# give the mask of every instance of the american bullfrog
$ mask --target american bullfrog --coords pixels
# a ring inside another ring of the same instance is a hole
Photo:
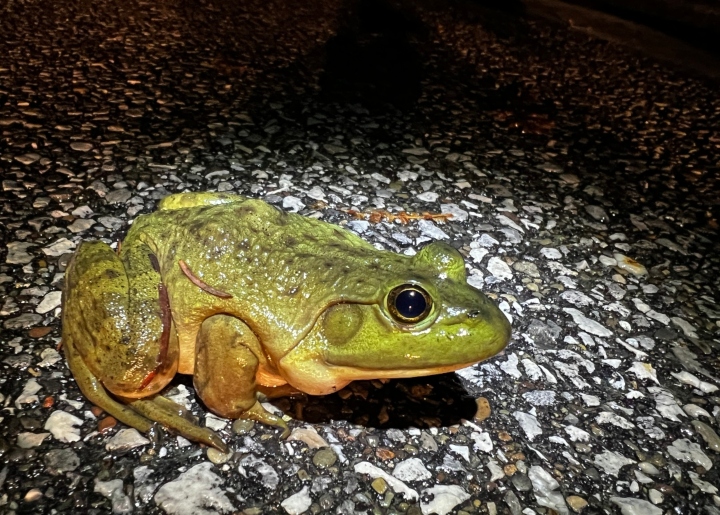
[[[181,193],[164,198],[156,212],[136,218],[118,253],[102,242],[82,242],[69,264],[65,279],[62,341],[70,369],[85,397],[117,419],[143,432],[157,422],[187,438],[227,450],[223,440],[210,429],[197,426],[179,405],[159,395],[177,373],[192,374],[197,395],[210,410],[223,417],[251,419],[287,429],[285,421],[265,410],[258,400],[258,391],[272,398],[296,391],[314,395],[330,394],[355,380],[414,377],[442,373],[471,365],[501,352],[510,338],[510,325],[501,311],[480,291],[467,284],[464,262],[459,252],[445,243],[433,242],[411,257],[377,249],[356,235],[330,223],[282,211],[262,201],[224,193]]]

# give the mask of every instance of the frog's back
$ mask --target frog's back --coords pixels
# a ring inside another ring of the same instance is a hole
[[[139,236],[144,240],[151,240],[150,247],[156,250],[164,279],[171,290],[173,312],[188,320],[205,318],[209,302],[214,303],[211,309],[220,312],[232,312],[246,321],[261,338],[284,341],[282,347],[292,346],[308,330],[319,315],[329,304],[346,301],[366,303],[376,302],[385,277],[408,265],[408,257],[388,252],[380,251],[354,234],[329,223],[291,213],[285,213],[262,201],[234,196],[233,201],[219,204],[165,208],[138,219],[127,239]],[[190,283],[178,266],[180,260],[187,264],[192,273],[206,283],[231,295],[231,302],[213,298]],[[176,206],[183,203],[175,202],[166,205]]]

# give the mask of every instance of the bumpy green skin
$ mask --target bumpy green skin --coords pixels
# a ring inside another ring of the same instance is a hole
[[[70,367],[84,393],[90,400],[129,424],[144,430],[157,420],[190,438],[224,448],[216,436],[179,420],[168,401],[156,395],[177,372],[194,374],[197,392],[208,407],[222,416],[251,418],[282,426],[283,422],[265,411],[255,400],[256,389],[285,385],[310,394],[328,394],[357,379],[419,376],[452,370],[484,360],[502,350],[509,340],[510,327],[504,315],[480,291],[466,284],[464,263],[458,251],[442,243],[429,244],[413,257],[380,251],[352,233],[325,222],[280,211],[262,201],[221,193],[188,193],[167,197],[155,213],[137,218],[124,242],[119,257],[99,241],[82,244],[68,268],[64,298],[63,339]],[[413,326],[395,322],[386,305],[387,292],[404,283],[423,287],[433,299],[433,309],[427,318]],[[203,289],[189,279],[189,273],[216,290]],[[191,272],[181,270],[181,260]]]

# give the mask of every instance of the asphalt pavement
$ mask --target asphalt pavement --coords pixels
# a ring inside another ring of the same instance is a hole
[[[0,3],[0,241],[0,513],[297,514],[529,514],[533,513],[720,514],[718,466],[720,410],[718,359],[720,262],[720,96],[712,64],[688,67],[621,38],[581,29],[566,16],[540,16],[525,3],[484,8],[474,3],[355,1],[277,2],[91,0],[56,3],[8,0]],[[281,399],[266,406],[286,418],[293,434],[284,441],[275,427],[214,417],[195,396],[191,378],[179,375],[165,393],[229,442],[231,453],[221,454],[157,428],[140,435],[85,401],[65,364],[60,344],[61,288],[68,261],[80,242],[97,238],[116,246],[137,216],[154,210],[160,198],[181,191],[224,191],[260,198],[280,208],[344,226],[381,249],[412,254],[430,241],[444,240],[464,255],[469,283],[485,291],[513,323],[513,339],[502,354],[454,374],[408,380],[360,381],[330,396]],[[690,48],[676,55],[698,57]]]

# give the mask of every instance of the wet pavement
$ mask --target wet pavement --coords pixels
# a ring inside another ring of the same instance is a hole
[[[718,466],[720,409],[718,361],[720,245],[718,235],[720,100],[717,84],[576,30],[520,15],[523,9],[495,11],[438,2],[316,2],[286,7],[280,2],[129,2],[88,0],[55,5],[10,1],[0,5],[0,167],[2,175],[0,353],[0,513],[411,513],[621,513],[625,514],[720,513]],[[335,395],[273,401],[294,432],[286,442],[275,428],[215,418],[195,398],[190,378],[178,376],[166,393],[229,441],[232,453],[222,455],[158,429],[144,435],[115,422],[83,399],[59,351],[62,277],[72,252],[82,240],[99,239],[117,245],[136,216],[152,211],[161,197],[183,191],[228,191],[259,198],[284,209],[345,226],[381,248],[411,254],[428,242],[441,239],[458,248],[466,259],[469,282],[487,292],[513,322],[513,339],[503,354],[466,370],[425,379],[357,382]],[[400,223],[379,215],[402,212],[453,215]]]

